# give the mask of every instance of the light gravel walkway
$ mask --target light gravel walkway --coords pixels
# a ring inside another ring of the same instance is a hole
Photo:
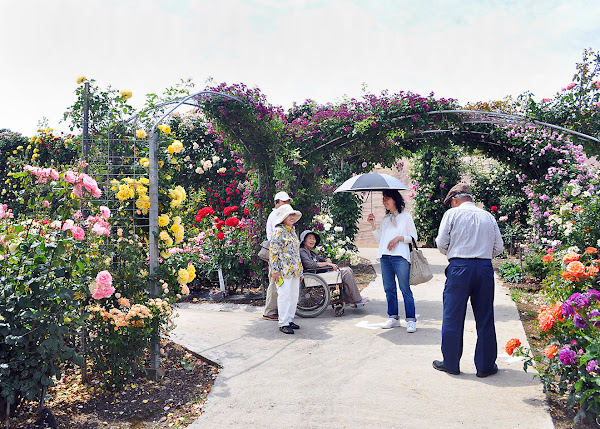
[[[417,333],[407,334],[404,327],[384,330],[378,326],[386,320],[386,303],[378,264],[375,258],[375,249],[361,248],[359,253],[374,263],[378,276],[361,294],[371,300],[363,309],[348,309],[343,317],[334,317],[331,307],[316,319],[295,319],[302,328],[293,335],[285,335],[277,330],[277,323],[261,319],[263,307],[227,304],[185,304],[180,306],[177,327],[172,335],[172,340],[224,366],[205,405],[203,415],[189,428],[361,428],[553,428],[540,382],[522,369],[522,362],[505,354],[503,346],[513,336],[528,345],[516,307],[510,299],[508,290],[497,280],[495,307],[496,324],[499,347],[498,374],[484,379],[476,378],[473,360],[476,337],[472,312],[468,312],[460,376],[451,376],[432,369],[432,360],[441,359],[440,344],[445,258],[436,249],[422,249],[434,268],[434,279],[426,284],[413,286],[419,320]]]

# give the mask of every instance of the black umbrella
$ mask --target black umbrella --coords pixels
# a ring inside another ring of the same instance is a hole
[[[369,191],[367,192],[389,190],[406,190],[409,188],[399,180],[389,175],[380,173],[368,173],[354,176],[346,181],[334,191],[334,193],[343,192],[362,192]],[[372,210],[372,192],[371,194],[371,212]]]

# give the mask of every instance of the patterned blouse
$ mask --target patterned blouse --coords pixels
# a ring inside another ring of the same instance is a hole
[[[299,240],[293,227],[289,228],[279,224],[275,229],[271,237],[269,253],[271,268],[272,271],[280,272],[283,278],[300,278],[303,270],[299,252]]]

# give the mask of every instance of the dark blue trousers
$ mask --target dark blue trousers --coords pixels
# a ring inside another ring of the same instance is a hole
[[[462,259],[458,258],[450,260],[446,272],[446,282],[443,297],[442,353],[445,367],[454,371],[460,371],[460,361],[463,350],[463,339],[464,325],[468,300],[470,298],[476,324],[477,334],[477,341],[474,360],[477,372],[485,372],[493,369],[497,356],[497,344],[494,320],[493,304],[494,300],[494,278],[493,268],[490,260],[482,259]]]

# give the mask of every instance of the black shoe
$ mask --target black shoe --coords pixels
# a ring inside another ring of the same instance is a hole
[[[294,333],[293,329],[289,326],[283,326],[279,328],[280,331],[286,334],[294,334]]]
[[[300,329],[300,327],[296,324],[292,322],[289,323],[289,327],[291,327],[293,329]]]
[[[449,369],[444,366],[443,361],[435,360],[434,360],[432,366],[437,370],[448,373],[454,375],[459,375],[461,371],[454,371]]]
[[[477,377],[482,378],[488,377],[488,376],[496,374],[498,372],[498,368],[496,364],[494,364],[494,366],[491,370],[483,372],[479,372],[479,370],[476,374]]]

